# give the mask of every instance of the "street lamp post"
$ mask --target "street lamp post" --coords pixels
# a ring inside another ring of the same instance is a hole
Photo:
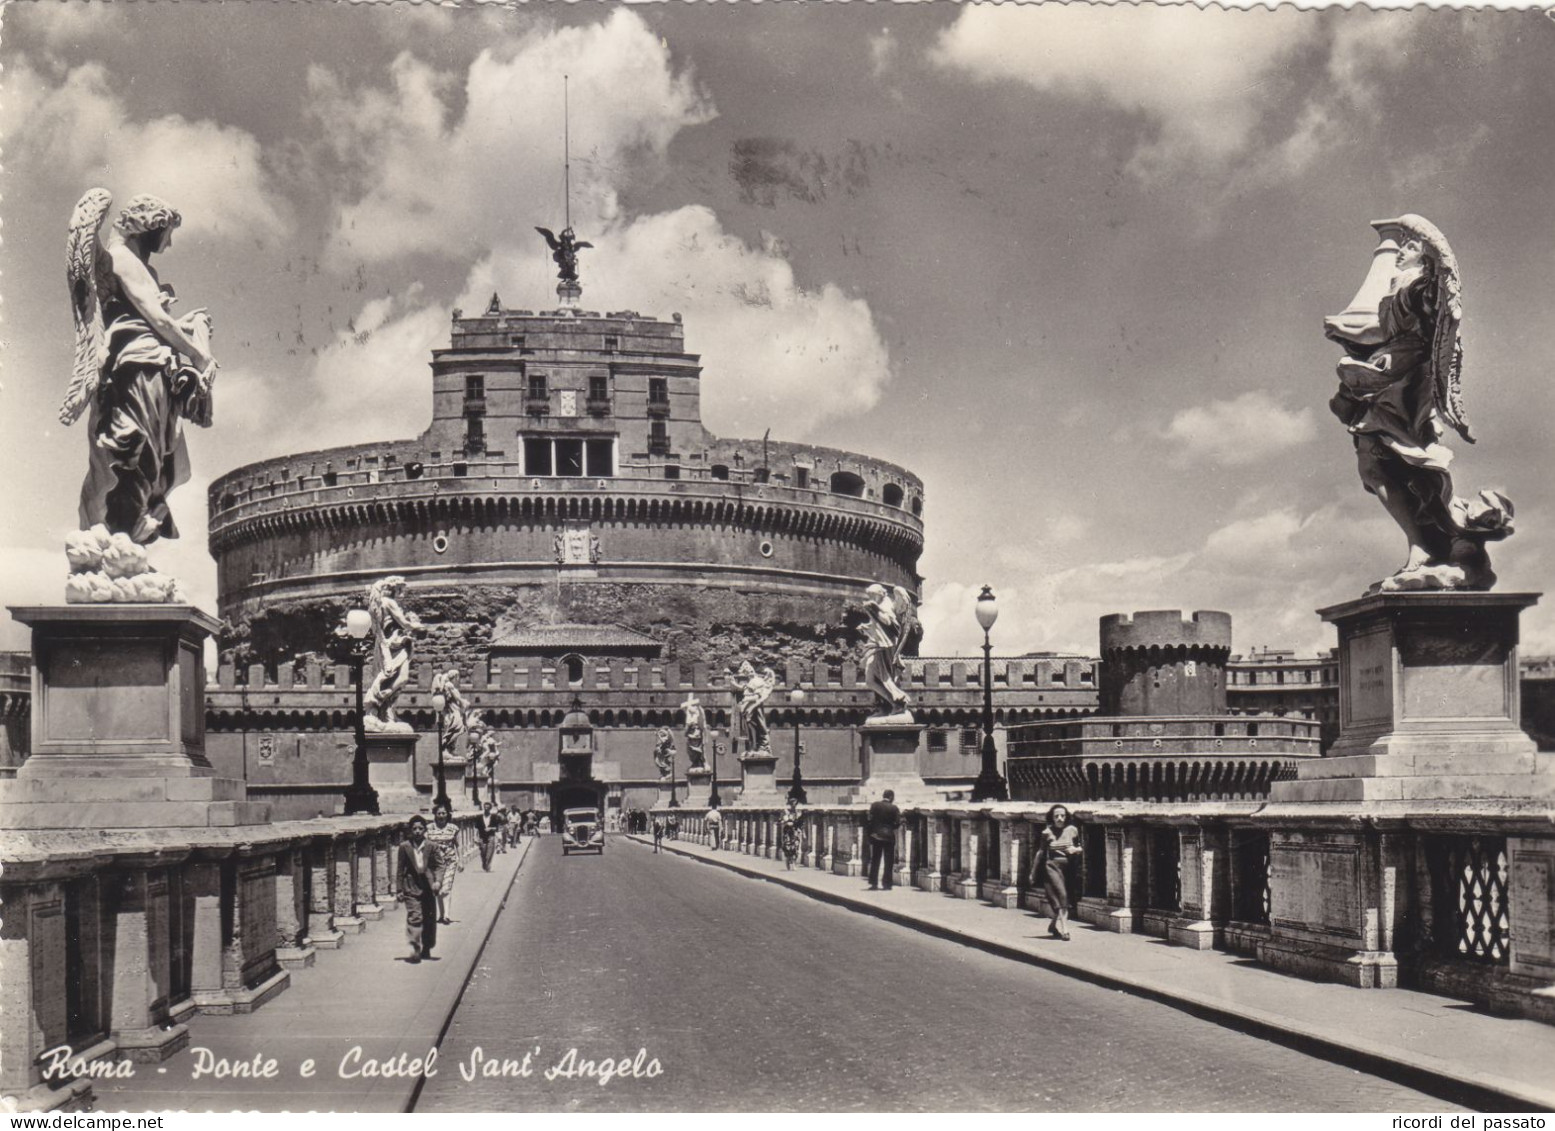
[[[364,684],[364,665],[372,646],[370,638],[372,623],[368,611],[353,608],[346,614],[345,633],[356,693],[355,746],[352,771],[352,783],[344,793],[344,812],[347,816],[364,813],[379,816],[378,794],[370,782],[365,726]]]
[[[981,744],[981,768],[973,787],[972,801],[1008,800],[1007,781],[998,773],[996,748],[994,737],[994,719],[992,699],[991,643],[990,632],[999,612],[991,586],[985,585],[976,602],[975,609],[976,617],[985,634],[983,685],[983,734]]]
[[[451,802],[446,787],[444,756],[444,714],[447,703],[446,695],[442,691],[438,691],[430,698],[436,716],[438,755],[436,766],[436,793],[433,807],[443,807],[451,810]]]
[[[800,740],[800,722],[799,709],[805,701],[806,695],[802,687],[797,684],[789,692],[789,701],[794,711],[794,769],[791,787],[787,795],[787,798],[800,804],[809,804],[803,784],[802,769],[803,744]]]

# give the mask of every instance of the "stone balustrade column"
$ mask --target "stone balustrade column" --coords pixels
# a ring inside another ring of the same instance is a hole
[[[931,892],[943,891],[944,877],[943,869],[945,848],[945,819],[940,815],[930,813],[927,819],[928,842],[926,846],[926,856],[925,867],[914,880],[920,889]]]
[[[333,898],[334,924],[336,929],[347,935],[361,933],[365,928],[365,922],[356,912],[357,903],[354,837],[348,834],[335,841],[332,856],[334,876]]]
[[[957,875],[953,893],[962,899],[976,899],[979,895],[978,864],[980,845],[980,817],[961,818],[962,840],[961,869]]]
[[[228,876],[225,895],[230,901],[227,936],[222,950],[222,988],[226,1001],[226,1008],[201,1011],[247,1014],[289,987],[290,974],[278,967],[275,945],[275,907],[276,859],[273,853],[258,851],[239,855],[225,865]]]
[[[343,944],[343,932],[334,926],[334,892],[335,872],[333,863],[334,843],[329,836],[319,836],[310,841],[308,849],[308,864],[310,877],[308,919],[308,941],[315,949],[337,949]]]
[[[46,1107],[73,1097],[78,1104],[92,1097],[89,1080],[43,1082],[38,1057],[67,1042],[66,981],[66,925],[62,884],[50,883],[6,884],[3,890],[4,912],[0,919],[0,964],[5,972],[0,982],[0,1016],[16,1021],[0,1027],[0,1095],[27,1101],[30,1096]]]
[[[293,844],[284,847],[278,852],[275,890],[276,908],[277,962],[284,969],[310,968],[316,958],[314,948],[304,943],[308,910],[304,901],[307,871],[306,849]]]
[[[377,898],[376,880],[374,864],[374,843],[377,838],[375,834],[368,834],[357,838],[353,845],[356,865],[356,915],[366,921],[378,921],[383,917],[383,909]]]
[[[230,899],[231,878],[222,876],[230,850],[224,847],[196,853],[184,868],[185,895],[191,900],[193,911],[190,995],[200,1012],[231,1013],[230,1004],[224,989],[222,975],[225,940],[223,930],[223,887],[228,887],[226,897]]]
[[[820,867],[822,871],[831,872],[835,869],[836,855],[836,823],[837,817],[833,814],[822,814],[821,819],[824,849],[820,858]]]
[[[846,874],[850,876],[863,876],[867,867],[867,860],[865,856],[865,820],[860,816],[850,814],[847,818],[850,826],[851,838],[850,858],[848,862]]]
[[[1224,942],[1225,924],[1229,914],[1229,853],[1225,829],[1193,827],[1179,829],[1180,891],[1179,914],[1168,922],[1167,938],[1171,943],[1201,950],[1217,947]]]
[[[910,813],[903,820],[897,831],[895,865],[893,875],[893,883],[900,886],[911,886],[913,882],[913,873],[912,864],[914,845],[914,818]]]
[[[392,878],[391,862],[393,846],[388,833],[381,833],[373,838],[373,846],[374,900],[385,907],[397,903],[397,890]]]
[[[113,956],[109,1037],[117,1044],[120,1058],[143,1063],[157,1063],[184,1049],[190,1040],[187,1025],[172,1022],[170,1007],[171,989],[168,880],[165,860],[121,857],[107,885],[113,922]]]

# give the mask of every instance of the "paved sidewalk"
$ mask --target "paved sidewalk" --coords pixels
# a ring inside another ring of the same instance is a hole
[[[781,861],[679,841],[665,841],[664,850],[789,888],[817,899],[1016,960],[1038,965],[1181,1008],[1191,1013],[1485,1111],[1555,1110],[1555,1028],[1533,1021],[1496,1018],[1467,1003],[1408,990],[1365,990],[1285,976],[1240,956],[1218,951],[1195,951],[1141,935],[1118,935],[1071,920],[1071,943],[1047,937],[1045,916],[898,886],[890,891],[869,891],[864,878],[840,876],[801,866],[788,872]],[[651,838],[635,835],[628,838],[651,850]]]
[[[440,927],[435,961],[409,965],[402,905],[390,906],[360,934],[347,936],[340,949],[318,951],[313,967],[291,971],[291,987],[251,1015],[236,1016],[195,1015],[189,1020],[191,1047],[159,1065],[138,1064],[132,1080],[95,1080],[96,1111],[322,1111],[401,1112],[409,1110],[418,1087],[422,1061],[439,1043],[523,861],[536,841],[527,837],[517,849],[495,856],[491,874],[481,871],[478,852],[468,853],[454,889],[450,925]],[[201,1047],[230,1066],[244,1066],[245,1073],[195,1077]],[[255,1079],[254,1071],[267,1057],[276,1061],[274,1078]],[[310,1058],[315,1061],[315,1076],[304,1078],[300,1068]]]

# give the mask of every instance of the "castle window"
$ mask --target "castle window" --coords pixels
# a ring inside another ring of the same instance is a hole
[[[667,455],[670,449],[670,445],[666,422],[656,420],[650,423],[649,452],[654,455]]]
[[[608,377],[600,375],[594,375],[589,378],[588,400],[598,402],[608,401],[609,397]]]
[[[979,730],[975,728],[966,728],[961,731],[960,748],[963,753],[976,753],[980,747],[981,735]]]
[[[715,464],[710,467],[709,471],[712,478],[719,480],[729,480],[729,469],[727,465]]]
[[[865,485],[862,478],[852,472],[838,471],[831,476],[830,488],[833,493],[855,497],[863,497]]]
[[[472,374],[465,377],[465,398],[470,401],[484,398],[484,376]]]
[[[667,379],[662,377],[649,377],[648,401],[653,404],[667,405],[669,401],[667,386]]]
[[[916,517],[921,516],[922,510],[922,502],[920,497],[914,495],[911,505],[911,512]]]
[[[882,499],[885,504],[894,507],[901,507],[904,497],[903,489],[895,483],[888,483],[883,487]]]
[[[512,335],[510,338],[510,344],[512,348],[522,350],[526,347],[526,339],[524,335]]]
[[[452,466],[452,472],[455,477],[464,477],[468,475],[468,465],[463,462],[455,462]]]
[[[564,657],[562,663],[568,683],[572,685],[581,684],[583,677],[584,660],[575,654]]]
[[[484,417],[473,415],[466,418],[466,441],[465,446],[468,453],[482,452],[485,446]]]
[[[421,478],[424,472],[424,465],[418,461],[407,461],[404,465],[404,475],[407,480],[417,480]],[[334,471],[325,472],[325,481],[327,486],[333,486]]]
[[[770,469],[764,466],[754,469],[753,475],[755,482],[764,484],[770,481]]]
[[[604,337],[604,349],[607,351],[614,351],[619,349],[619,340],[618,336],[608,335]]]
[[[555,475],[565,477],[580,477],[584,475],[584,452],[582,440],[560,439],[555,441]]]
[[[524,464],[525,475],[533,476],[552,476],[552,448],[550,439],[527,439],[523,440]]]
[[[548,384],[546,374],[529,374],[528,381],[528,396],[533,399],[548,399]]]
[[[931,729],[927,736],[929,753],[942,753],[948,750],[948,733],[941,729]]]
[[[680,474],[681,470],[679,466],[675,465],[668,465],[664,467],[664,478],[667,480],[678,480],[681,476]]]
[[[600,479],[614,476],[613,456],[614,450],[614,441],[607,439],[586,441],[585,449],[586,463],[586,475]]]
[[[795,486],[801,488],[807,487],[809,482],[809,468],[802,467],[796,467],[794,482]]]

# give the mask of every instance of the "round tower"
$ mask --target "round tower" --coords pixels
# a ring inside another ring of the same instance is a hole
[[[1100,689],[1100,716],[1198,716],[1227,714],[1225,667],[1231,651],[1232,621],[1228,612],[1196,611],[1186,620],[1178,609],[1107,615],[1100,619],[1100,649],[1103,662]]]

